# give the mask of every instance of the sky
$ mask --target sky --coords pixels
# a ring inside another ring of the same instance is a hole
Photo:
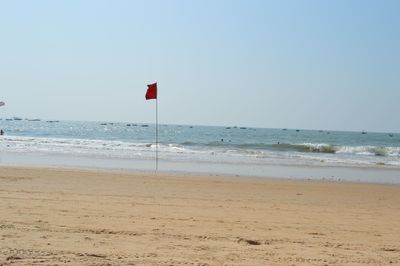
[[[339,0],[335,1],[258,1],[184,0],[136,1],[68,0],[0,1],[0,101],[6,101],[6,107],[0,107],[0,117],[17,116],[31,118],[66,120],[138,122],[152,123],[155,118],[155,101],[145,101],[144,96],[148,83],[158,82],[159,123],[178,124],[208,125],[341,130],[356,131],[400,132],[400,1]]]

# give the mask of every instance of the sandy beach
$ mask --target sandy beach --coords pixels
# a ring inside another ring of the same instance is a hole
[[[227,265],[400,265],[400,186],[394,185],[317,181],[297,181],[273,179],[138,173],[106,172],[100,171],[11,167],[0,167],[0,265]]]

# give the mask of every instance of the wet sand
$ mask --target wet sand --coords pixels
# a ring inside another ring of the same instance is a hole
[[[317,181],[297,181],[273,179],[138,173],[14,167],[0,167],[0,265],[136,265],[400,265],[400,185],[394,185]]]

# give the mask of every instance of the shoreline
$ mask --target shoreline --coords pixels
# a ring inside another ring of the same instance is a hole
[[[159,169],[161,173],[183,174],[208,175],[234,176],[249,177],[261,177],[259,178],[271,177],[279,179],[312,180],[319,180],[342,181],[360,183],[369,183],[400,184],[400,170],[397,168],[377,166],[376,167],[366,166],[339,166],[327,165],[323,166],[317,165],[295,165],[230,163],[214,162],[197,162],[159,159]],[[35,154],[19,153],[0,153],[0,166],[24,166],[77,169],[90,169],[104,171],[113,170],[131,172],[153,172],[155,166],[153,160],[145,159],[130,159],[99,157],[77,155],[75,156],[68,155],[36,153]]]
[[[0,264],[6,265],[13,263],[20,265],[45,264],[90,265],[98,264],[121,265],[282,265],[375,265],[400,264],[400,220],[400,185],[341,182],[238,177],[176,174],[133,173],[93,170],[50,168],[6,167],[0,166],[0,231],[1,235]]]
[[[201,172],[179,171],[166,171],[160,170],[156,172],[155,170],[140,170],[128,169],[112,168],[90,167],[62,166],[28,165],[12,164],[8,165],[0,164],[0,169],[12,169],[16,170],[19,169],[34,170],[59,171],[93,173],[110,174],[112,175],[117,174],[136,176],[143,175],[168,176],[174,176],[182,178],[187,177],[214,178],[219,178],[229,180],[259,181],[294,182],[309,183],[311,182],[352,184],[369,185],[400,186],[400,182],[393,183],[385,182],[364,182],[360,180],[349,180],[338,178],[321,178],[317,179],[307,178],[280,177],[276,177],[268,175],[263,176],[245,175],[233,175],[221,173],[207,173]],[[365,171],[374,170],[374,168],[366,168],[359,168]],[[341,167],[329,166],[332,168],[346,168],[353,169],[350,167]],[[304,168],[313,168],[313,166],[298,166]],[[287,168],[292,166],[283,166]]]

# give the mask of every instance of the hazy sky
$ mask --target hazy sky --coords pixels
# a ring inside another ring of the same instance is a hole
[[[101,1],[97,0],[33,1],[0,1],[0,100],[6,101],[7,107],[0,107],[0,116],[16,116],[47,119],[146,122],[154,121],[155,102],[144,100],[146,84],[157,81],[159,85],[159,119],[161,123],[326,129],[385,131],[400,131],[400,1],[280,1],[185,1]]]

